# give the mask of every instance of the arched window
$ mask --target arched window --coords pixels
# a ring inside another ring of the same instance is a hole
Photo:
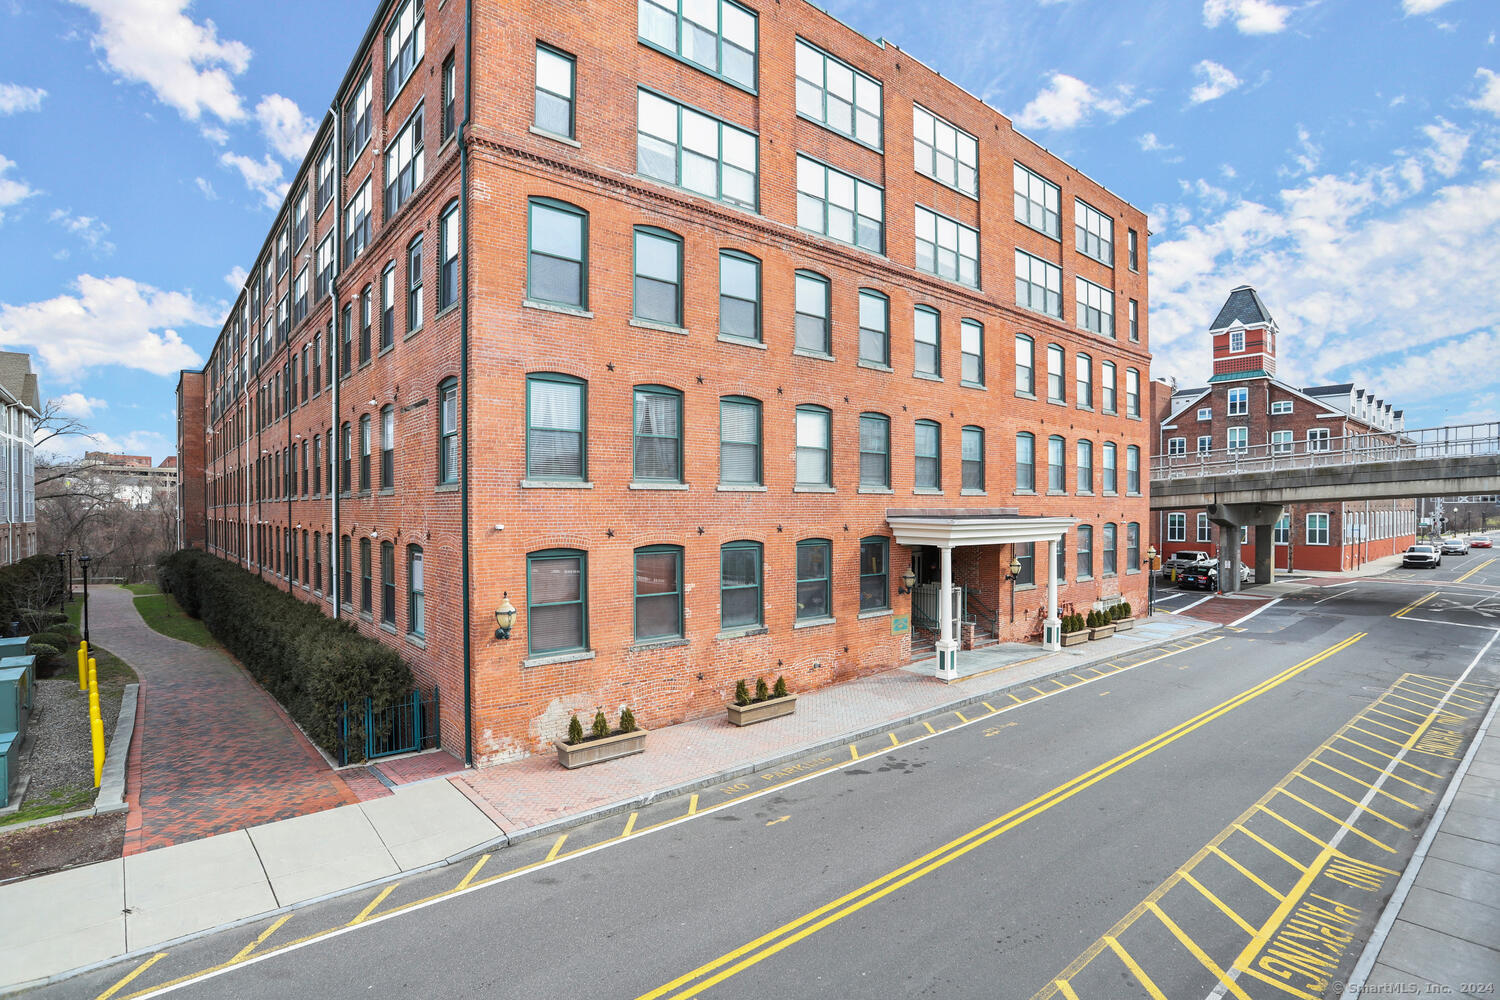
[[[455,200],[445,207],[439,219],[438,229],[439,233],[438,310],[440,311],[457,303],[459,290],[460,228],[459,203]]]
[[[889,609],[889,540],[883,536],[871,536],[861,539],[859,555],[860,612]]]
[[[762,485],[761,420],[761,405],[758,400],[739,396],[725,396],[720,400],[720,481],[721,485],[754,486]]]
[[[891,485],[890,474],[890,422],[888,417],[879,413],[863,413],[860,417],[859,442],[859,485],[861,489],[874,490],[889,490]]]
[[[1035,396],[1035,345],[1033,339],[1027,335],[1018,333],[1015,337],[1015,391],[1021,395]]]
[[[634,256],[633,317],[639,320],[676,327],[683,327],[683,242],[681,237],[668,231],[651,227],[636,227],[634,231]]]
[[[1065,439],[1057,434],[1048,438],[1048,491],[1052,493],[1064,492],[1066,488],[1065,469]]]
[[[816,487],[831,488],[831,411],[824,407],[812,405],[803,405],[796,408],[796,485],[802,487]]]
[[[532,198],[529,203],[528,261],[527,297],[532,300],[584,309],[588,309],[588,213],[577,206],[546,198]]]
[[[385,540],[380,547],[381,603],[381,622],[394,627],[396,612],[396,592],[394,550],[394,543]]]
[[[360,612],[368,616],[372,614],[372,555],[370,538],[366,537],[360,539]]]
[[[453,484],[458,482],[460,465],[458,427],[458,386],[456,378],[449,377],[438,384],[438,434],[437,479],[439,484]]]
[[[981,493],[985,491],[985,433],[983,428],[976,426],[965,426],[961,433],[961,489],[966,492]]]

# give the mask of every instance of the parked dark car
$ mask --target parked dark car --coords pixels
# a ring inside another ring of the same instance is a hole
[[[1217,569],[1211,564],[1205,566],[1200,564],[1179,571],[1178,580],[1179,587],[1185,589],[1217,590]]]
[[[1441,565],[1441,554],[1436,546],[1424,543],[1410,546],[1403,554],[1402,567],[1407,568],[1435,568]]]

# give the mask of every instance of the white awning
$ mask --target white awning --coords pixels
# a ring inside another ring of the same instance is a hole
[[[1021,516],[1016,508],[978,508],[922,509],[887,509],[887,521],[898,544],[909,546],[929,545],[944,548],[979,545],[1006,545],[1031,542],[1057,542],[1079,521],[1071,517]]]

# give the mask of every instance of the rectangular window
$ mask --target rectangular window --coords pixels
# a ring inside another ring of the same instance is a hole
[[[1014,166],[1015,216],[1016,220],[1055,239],[1060,239],[1060,188],[1017,162]]]
[[[1102,576],[1107,577],[1117,576],[1117,527],[1114,522],[1104,524],[1101,537],[1102,559]]]
[[[1196,516],[1196,540],[1200,543],[1208,543],[1212,542],[1212,526],[1206,513],[1199,512]]]
[[[382,542],[380,551],[381,573],[381,620],[385,625],[395,625],[396,593],[394,557],[394,544],[390,542]]]
[[[759,260],[749,255],[731,251],[721,251],[719,259],[720,267],[720,336],[757,342],[761,341],[761,265]]]
[[[1076,579],[1080,581],[1093,578],[1093,553],[1092,549],[1093,535],[1093,527],[1088,525],[1080,525],[1077,530],[1078,542],[1076,565]]]
[[[459,474],[458,433],[458,389],[456,379],[449,379],[439,384],[438,435],[438,483],[443,484],[457,483]]]
[[[1131,271],[1139,271],[1138,244],[1138,235],[1136,230],[1132,229],[1128,229],[1127,234],[1127,243],[1128,265]]]
[[[1032,586],[1036,584],[1035,573],[1035,542],[1030,542],[1015,544],[1013,548],[1014,557],[1020,564],[1020,570],[1016,578],[1017,585],[1024,586]]]
[[[1117,477],[1117,445],[1111,442],[1104,442],[1101,447],[1101,484],[1102,492],[1106,495],[1116,495],[1118,486]]]
[[[439,221],[439,240],[440,266],[438,276],[438,309],[441,311],[457,303],[459,288],[460,223],[459,206],[456,201],[446,209]]]
[[[1311,513],[1306,516],[1306,544],[1325,546],[1329,544],[1329,524],[1330,516],[1326,513]]]
[[[1173,437],[1168,439],[1167,444],[1167,456],[1178,456],[1186,454],[1186,441],[1185,437]]]
[[[1035,492],[1035,474],[1034,435],[1023,431],[1016,438],[1016,491],[1021,492]]]
[[[425,586],[423,552],[419,546],[411,545],[407,549],[408,557],[407,575],[408,593],[408,616],[407,633],[419,638],[425,636]]]
[[[796,486],[831,487],[830,411],[819,407],[798,407],[796,411]]]
[[[1113,220],[1080,199],[1075,199],[1075,233],[1077,250],[1108,266],[1113,266]]]
[[[388,107],[401,88],[411,75],[425,50],[425,24],[423,0],[408,0],[390,22],[385,39],[386,70],[385,75],[385,100]]]
[[[829,326],[830,288],[827,278],[808,272],[798,271],[795,275],[795,334],[794,345],[797,350],[823,355],[831,355],[831,343]]]
[[[1126,448],[1126,461],[1127,493],[1131,495],[1139,495],[1141,489],[1140,480],[1140,450],[1138,446],[1131,445]]]
[[[1245,349],[1245,330],[1233,330],[1229,332],[1229,349],[1230,353],[1242,353]]]
[[[316,277],[314,294],[316,302],[320,302],[330,294],[333,280],[334,259],[335,255],[334,232],[329,232],[326,238],[322,240],[317,249],[315,265]]]
[[[530,555],[528,561],[527,616],[525,620],[530,655],[536,656],[582,650],[587,647],[587,599],[586,554],[578,551],[554,550]]]
[[[675,391],[649,387],[635,389],[634,408],[633,478],[638,481],[682,482],[682,396]]]
[[[879,254],[884,254],[883,192],[881,188],[800,154],[797,158],[797,226]]]
[[[862,489],[888,490],[890,486],[890,438],[888,417],[878,414],[862,414],[860,418],[859,433],[859,484]]]
[[[341,464],[341,476],[340,491],[347,493],[352,489],[352,466],[353,444],[351,425],[346,421],[341,428],[340,446]]]
[[[353,607],[353,565],[351,555],[351,541],[349,535],[345,535],[340,538],[339,559],[339,565],[341,570],[340,599],[344,606]]]
[[[1054,344],[1047,347],[1047,359],[1048,399],[1050,402],[1065,403],[1065,353],[1062,347]]]
[[[372,561],[371,542],[369,538],[360,538],[360,571],[361,575],[360,588],[360,612],[367,616],[372,614],[373,605],[372,578]]]
[[[1081,277],[1076,277],[1076,308],[1078,327],[1112,339],[1115,335],[1113,309],[1113,292]]]
[[[581,309],[588,309],[587,264],[587,213],[564,203],[533,199],[529,204],[528,299],[570,306]]]
[[[1197,439],[1197,454],[1202,455],[1209,453],[1212,449],[1212,440],[1210,435],[1200,435]]]
[[[1289,545],[1290,514],[1283,514],[1273,527],[1273,544],[1280,545]]]
[[[1139,371],[1133,368],[1128,368],[1126,372],[1126,416],[1138,419],[1140,415],[1140,378]]]
[[[975,288],[979,286],[978,255],[979,251],[979,235],[977,230],[918,205],[915,209],[915,265],[918,270]]]
[[[1271,432],[1270,439],[1273,454],[1291,454],[1293,450],[1293,432],[1289,430],[1279,430]]]
[[[1052,493],[1060,493],[1066,490],[1065,464],[1065,440],[1060,436],[1049,436],[1048,445],[1048,490]]]
[[[385,168],[386,187],[385,192],[385,219],[390,220],[410,198],[425,178],[424,133],[424,111],[419,105],[387,149]]]
[[[1089,355],[1081,353],[1075,356],[1075,403],[1079,408],[1092,409],[1094,401],[1093,394],[1093,372],[1092,359]]]
[[[295,249],[299,250],[310,234],[309,229],[309,193],[305,185],[297,194],[294,204],[293,218],[292,245]]]
[[[442,66],[440,137],[440,144],[445,142],[455,134],[456,126],[456,72],[454,56],[450,54]]]
[[[914,309],[914,357],[915,373],[920,374],[941,377],[941,328],[939,312],[921,305]]]
[[[543,45],[537,45],[535,55],[534,123],[539,130],[568,138],[574,138],[575,62],[573,57]]]
[[[964,427],[961,433],[961,490],[973,493],[982,493],[986,490],[985,475],[985,463],[984,430],[978,427]]]
[[[1242,452],[1248,450],[1248,428],[1241,426],[1227,428],[1227,449],[1232,452]]]
[[[940,425],[931,421],[920,420],[915,423],[914,442],[914,457],[915,461],[914,488],[918,490],[941,491],[941,434]]]
[[[966,318],[960,324],[961,342],[961,380],[968,385],[982,386],[985,380],[984,363],[984,333],[982,324]]]
[[[1293,401],[1289,400],[1280,400],[1271,402],[1270,413],[1273,415],[1281,415],[1293,413]]]
[[[727,630],[733,628],[751,628],[761,625],[763,608],[762,591],[762,547],[756,542],[736,542],[721,546],[721,628]]]
[[[345,170],[352,168],[355,160],[370,138],[371,130],[371,75],[367,72],[345,108]]]
[[[335,192],[334,177],[334,148],[330,142],[319,153],[316,169],[316,211],[319,216],[332,200]]]
[[[683,622],[682,549],[677,547],[655,546],[635,551],[635,638],[638,642],[657,641],[681,637],[684,633]]]
[[[1184,542],[1186,538],[1186,513],[1175,512],[1167,514],[1167,542]]]
[[[293,284],[293,303],[291,323],[293,327],[301,323],[306,317],[309,305],[308,296],[308,288],[309,284],[307,268],[305,266],[298,271]]]
[[[370,487],[371,477],[371,450],[372,446],[371,435],[371,417],[367,414],[360,417],[359,424],[360,467],[359,476],[359,490],[368,491]]]
[[[758,140],[755,135],[642,89],[638,91],[638,146],[637,171],[643,176],[678,186],[707,197],[756,210],[758,203]]]
[[[277,263],[276,273],[278,278],[285,274],[290,266],[289,230],[283,225],[277,235],[276,247]]]
[[[407,251],[407,315],[408,333],[421,329],[423,319],[422,238],[420,234],[409,244]]]
[[[757,18],[754,12],[728,0],[638,0],[639,38],[745,89],[754,90],[756,86]]]
[[[1197,420],[1202,421],[1207,421],[1212,419],[1212,409],[1209,407],[1200,407],[1197,411]]]
[[[1139,342],[1140,338],[1139,323],[1139,302],[1135,299],[1130,299],[1128,305],[1129,333],[1129,338],[1131,342]]]
[[[1318,428],[1307,431],[1307,451],[1312,452],[1325,452],[1330,450],[1330,430],[1326,428]]]
[[[882,144],[882,84],[828,53],[798,38],[796,45],[796,105],[798,113],[872,148],[880,149]]]
[[[810,540],[797,543],[796,584],[797,620],[811,620],[832,617],[830,586],[831,544],[823,540]]]
[[[1016,249],[1016,300],[1018,306],[1058,318],[1062,317],[1061,292],[1062,271],[1060,267]]]
[[[744,397],[729,397],[721,399],[720,414],[720,483],[727,485],[762,485],[761,437],[761,408],[758,402]]]
[[[1035,396],[1035,374],[1034,341],[1028,336],[1018,334],[1015,338],[1015,348],[1016,362],[1015,379],[1016,393]]]
[[[394,450],[395,428],[395,412],[393,407],[387,406],[381,412],[381,449],[380,488],[385,489],[394,489]]]
[[[914,120],[913,124],[915,168],[918,172],[972,197],[977,197],[978,144],[976,138],[918,105],[914,105]]]
[[[371,355],[371,327],[372,293],[370,286],[366,286],[361,293],[359,300],[359,364],[363,365],[369,362]],[[394,277],[394,266],[390,265],[386,268],[384,285],[393,285]],[[383,323],[381,333],[381,349],[387,346],[385,328]],[[391,303],[384,312],[394,312],[393,299],[386,297],[383,303]],[[393,293],[393,288],[383,288],[383,292]]]
[[[1228,403],[1227,416],[1243,416],[1248,414],[1248,388],[1244,387],[1228,389]]]
[[[859,360],[888,367],[890,363],[889,348],[889,299],[882,294],[868,289],[861,289],[859,296]]]
[[[1140,527],[1138,522],[1129,522],[1126,527],[1126,574],[1139,574],[1141,566],[1140,545]]]
[[[586,383],[566,376],[535,375],[528,377],[527,478],[544,481],[583,480],[586,476],[585,422]]]
[[[683,247],[681,239],[664,231],[637,227],[634,232],[633,315],[635,319],[676,327],[683,327],[682,277]]]
[[[1076,488],[1079,493],[1093,494],[1093,442],[1086,439],[1081,439],[1076,442]]]
[[[889,609],[888,541],[884,538],[865,538],[860,545],[860,570],[859,587],[861,612]]]

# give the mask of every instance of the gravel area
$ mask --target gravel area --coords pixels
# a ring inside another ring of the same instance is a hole
[[[38,680],[35,704],[41,711],[31,728],[32,747],[29,757],[22,765],[21,773],[32,775],[24,805],[31,805],[45,800],[53,791],[92,787],[92,745],[89,731],[87,694],[79,691],[76,680],[56,678]],[[107,746],[113,732],[119,711],[122,689],[113,685],[100,685],[100,708]]]

